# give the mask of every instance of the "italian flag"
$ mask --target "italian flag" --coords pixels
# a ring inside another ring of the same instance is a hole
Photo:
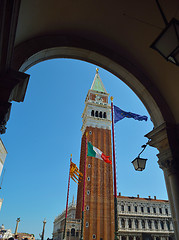
[[[113,161],[109,160],[109,156],[104,155],[104,153],[102,151],[95,147],[89,142],[88,143],[88,151],[87,156],[89,156],[97,158],[103,160],[107,163],[112,164],[112,162]]]

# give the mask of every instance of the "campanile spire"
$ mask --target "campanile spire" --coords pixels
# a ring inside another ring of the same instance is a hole
[[[109,94],[107,92],[99,75],[99,71],[100,70],[96,69],[96,73],[92,84],[90,89],[87,94],[87,96],[85,102],[85,108],[83,114],[82,113],[83,124],[81,129],[83,134],[86,128],[90,126],[93,127],[111,130],[111,108],[109,104],[108,103],[108,98]]]

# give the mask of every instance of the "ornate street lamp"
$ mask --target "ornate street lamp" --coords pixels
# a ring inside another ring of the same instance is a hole
[[[147,159],[141,158],[140,159],[140,154],[144,151],[147,145],[146,144],[142,146],[143,149],[135,159],[131,162],[133,165],[136,171],[143,171],[145,168]]]
[[[159,0],[156,0],[157,5],[161,14],[163,19],[166,26],[164,30],[163,30],[154,42],[152,43],[151,48],[159,52],[166,60],[171,62],[177,65],[179,65],[179,21],[174,18],[168,23],[168,22],[162,10],[158,1]]]

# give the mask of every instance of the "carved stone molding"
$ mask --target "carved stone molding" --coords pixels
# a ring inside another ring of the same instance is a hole
[[[159,167],[169,175],[177,172],[179,168],[179,155],[177,130],[177,126],[172,124],[163,123],[163,124],[156,128],[152,130],[152,131],[145,135],[149,140],[147,144],[158,149],[159,153],[158,155],[157,153]]]

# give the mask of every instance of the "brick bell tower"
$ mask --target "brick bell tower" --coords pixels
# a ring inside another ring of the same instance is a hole
[[[114,206],[112,165],[93,157],[87,157],[86,162],[85,197],[84,222],[83,235],[85,240],[90,240],[94,239],[101,240],[110,240],[114,239]],[[83,124],[81,129],[82,133],[80,164],[80,170],[83,174],[84,170],[85,148],[85,140],[86,132],[88,132],[87,140],[94,146],[100,149],[105,155],[110,156],[110,160],[112,160],[111,135],[111,108],[109,103],[108,105],[108,97],[109,95],[105,89],[100,77],[97,68],[94,80],[85,100],[85,108],[82,116],[83,120]],[[83,192],[83,182],[81,182],[78,187],[77,199],[76,216],[77,219],[81,219]]]

